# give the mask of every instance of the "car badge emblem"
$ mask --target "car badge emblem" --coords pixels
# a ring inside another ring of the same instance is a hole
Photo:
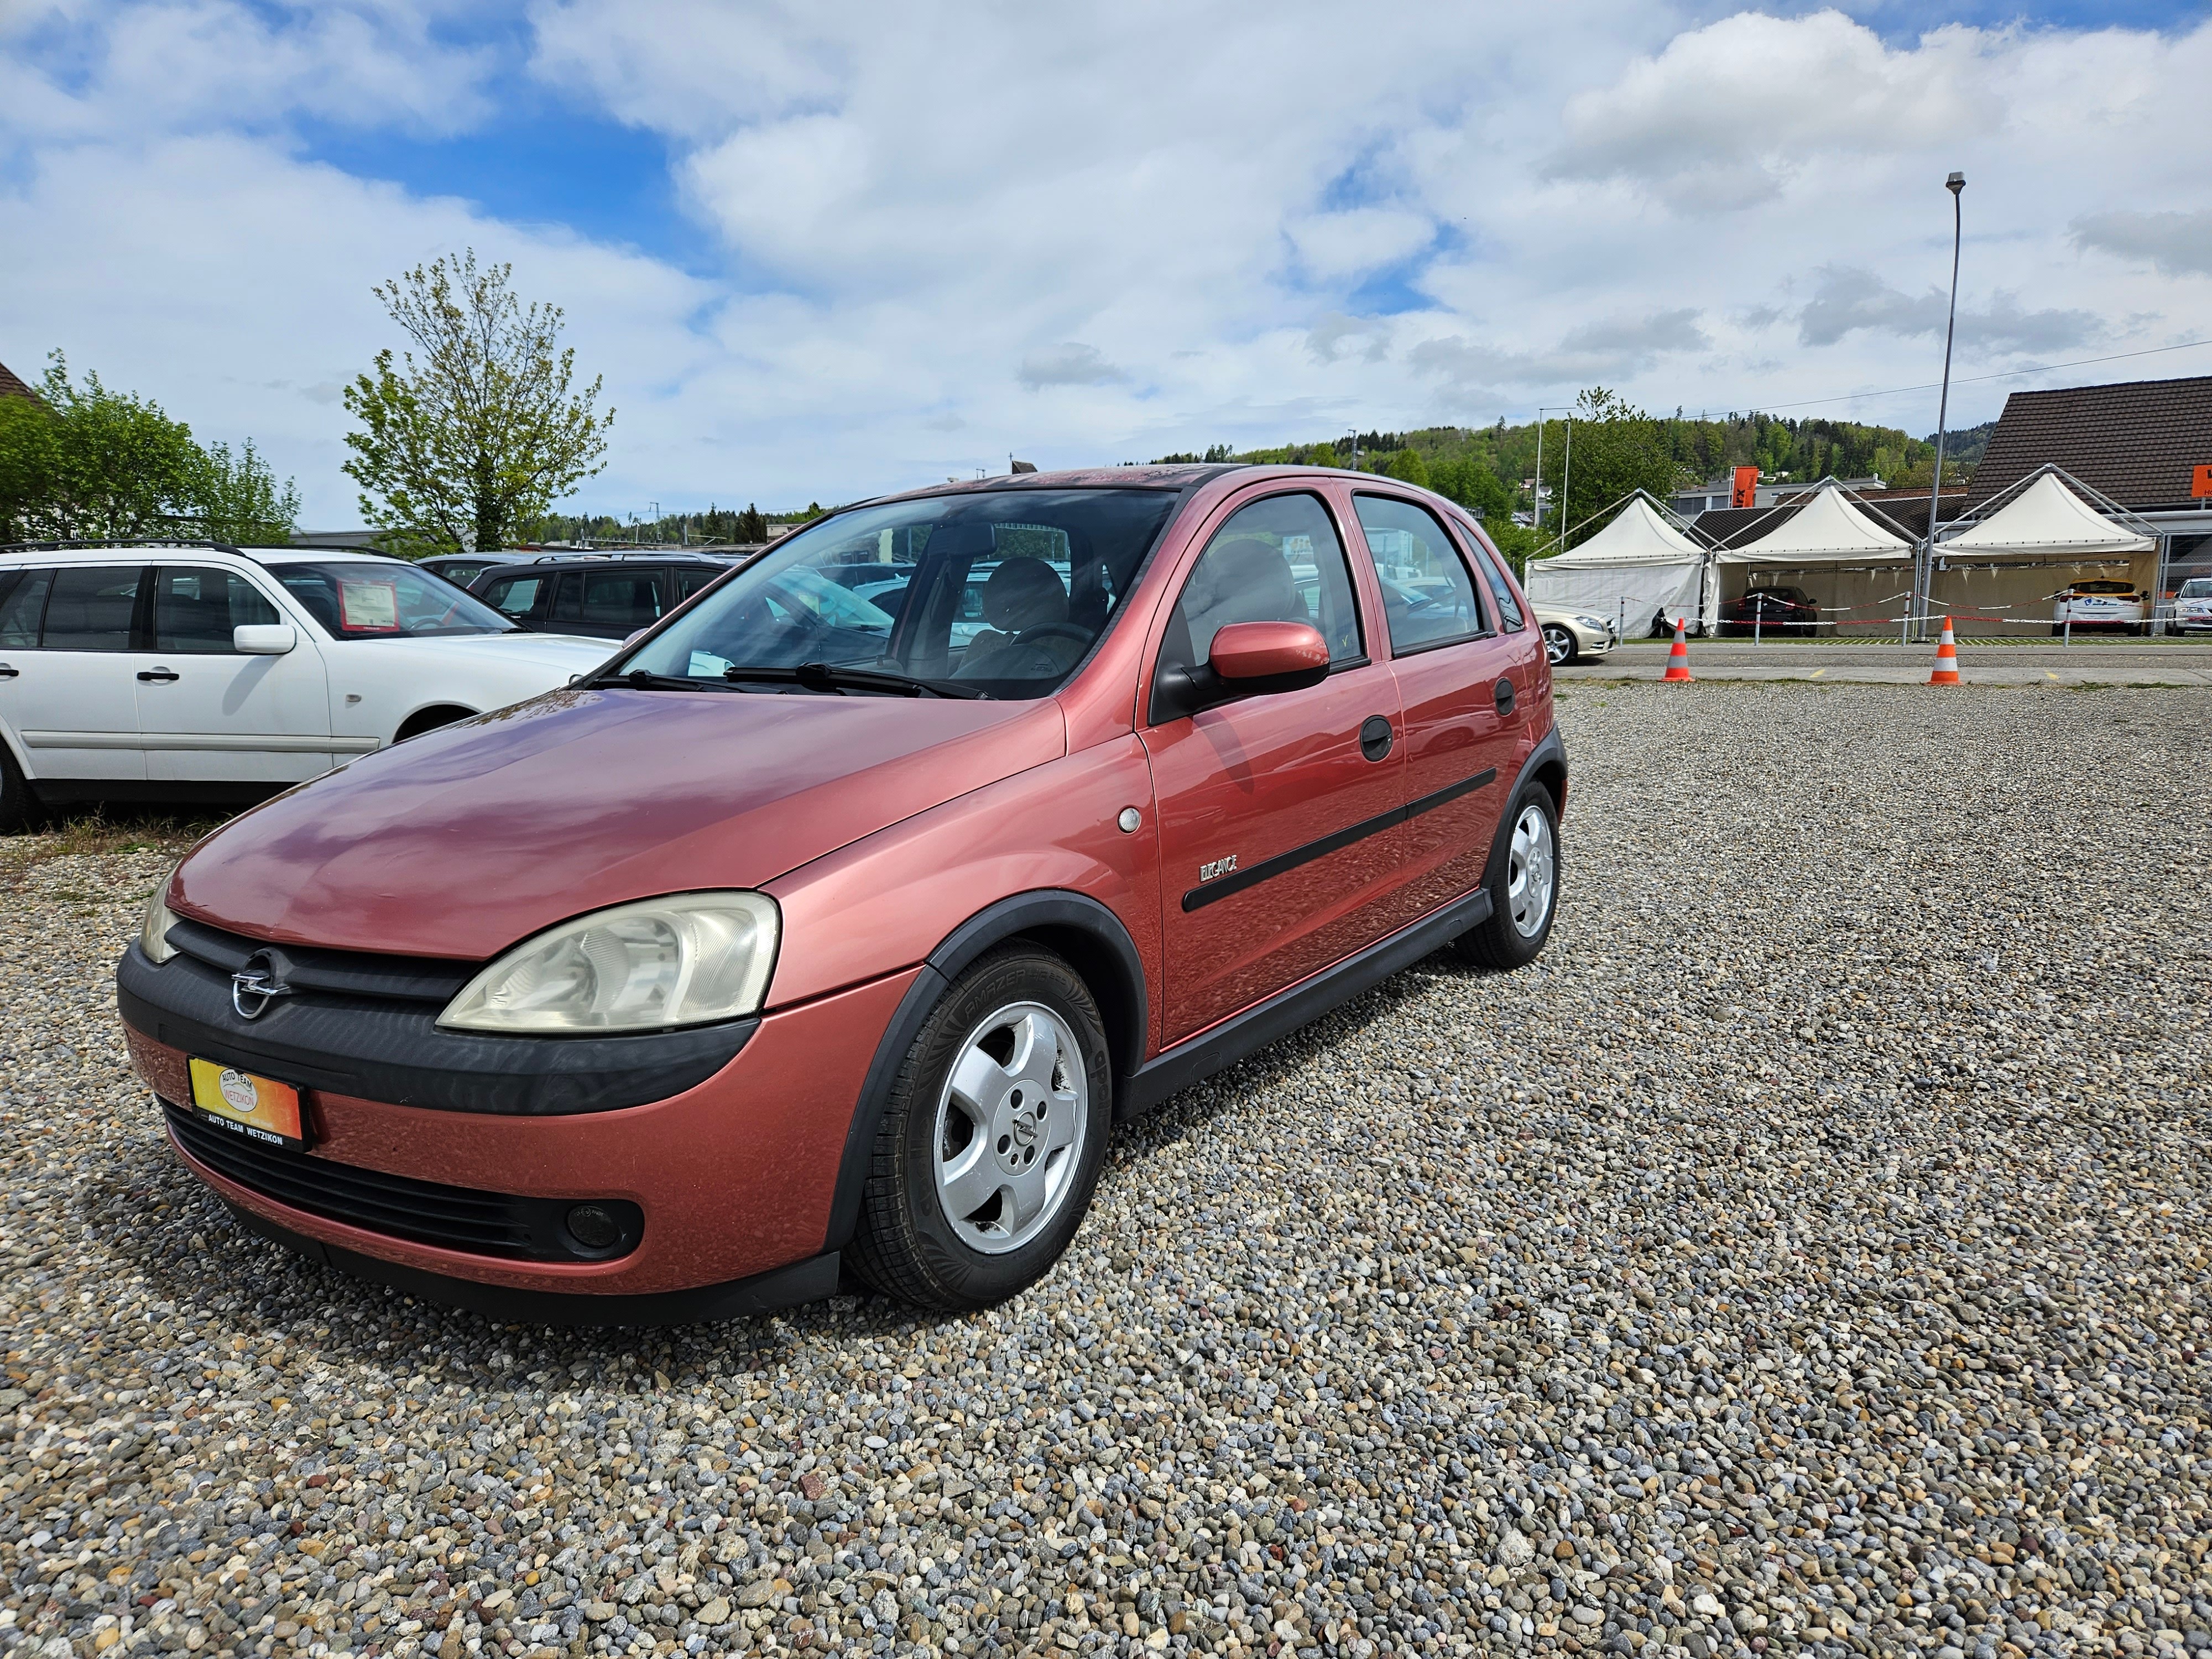
[[[1207,882],[1235,871],[1238,864],[1237,855],[1232,854],[1217,860],[1200,864],[1199,873],[1200,882]]]
[[[250,1021],[258,1018],[275,999],[291,994],[292,988],[276,976],[273,967],[265,953],[257,953],[245,967],[233,975],[231,998],[234,1010],[241,1018]]]

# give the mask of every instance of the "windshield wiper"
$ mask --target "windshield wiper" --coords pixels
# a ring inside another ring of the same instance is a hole
[[[797,684],[809,690],[830,691],[846,689],[882,691],[911,696],[929,696],[981,699],[989,695],[977,688],[956,682],[921,678],[884,671],[843,667],[817,662],[791,665],[732,665],[721,671],[723,678],[732,683],[750,681]]]
[[[580,683],[586,686],[627,686],[632,689],[720,692],[729,689],[720,682],[655,673],[642,669],[595,675]]]

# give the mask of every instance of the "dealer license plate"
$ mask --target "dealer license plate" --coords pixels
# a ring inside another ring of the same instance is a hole
[[[292,1086],[195,1056],[189,1062],[194,1105],[204,1120],[259,1143],[297,1152],[306,1145],[299,1091]]]

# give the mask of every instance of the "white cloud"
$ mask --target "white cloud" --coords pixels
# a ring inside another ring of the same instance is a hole
[[[224,437],[251,433],[299,477],[318,520],[352,517],[334,390],[394,337],[368,289],[398,270],[461,245],[515,261],[521,290],[566,307],[580,362],[619,408],[611,467],[584,500],[617,511],[736,495],[766,505],[843,499],[1024,455],[1047,465],[1529,411],[1599,381],[1650,407],[1735,408],[1934,380],[1950,259],[1949,168],[1967,172],[1958,371],[2171,340],[2199,314],[2212,210],[2196,113],[2212,63],[2212,23],[2170,33],[1939,27],[1918,40],[1880,37],[1837,12],[1683,20],[1680,0],[1583,0],[1378,13],[1347,44],[1341,7],[1298,0],[1135,1],[1112,13],[988,3],[958,15],[915,7],[659,0],[538,0],[520,55],[496,56],[497,21],[388,3],[288,9],[233,0],[78,0],[64,9],[0,10],[0,358],[28,373],[50,343]],[[553,95],[582,99],[659,137],[696,237],[675,260],[485,216],[465,167],[429,197],[315,163],[309,125],[497,137],[502,118]],[[1931,398],[1822,410],[1931,426]],[[1965,393],[1967,419],[1995,412],[2004,383]]]
[[[2077,246],[2101,250],[2124,258],[2143,262],[2168,276],[2212,275],[2212,209],[2187,212],[2107,211],[2085,216],[2073,222],[2072,236]]]

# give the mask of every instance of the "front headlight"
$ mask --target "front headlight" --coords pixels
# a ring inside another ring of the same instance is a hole
[[[1601,634],[1607,633],[1609,624],[1603,619],[1584,615],[1578,615],[1576,619],[1581,625]]]
[[[443,1012],[436,1024],[443,1028],[511,1034],[568,1034],[660,1029],[729,1019],[757,1012],[765,997],[780,939],[780,915],[773,899],[755,891],[708,891],[670,896],[615,907],[565,922],[511,949],[479,973]]]
[[[166,894],[181,861],[180,858],[166,870],[149,897],[143,921],[139,942],[143,952],[154,964],[162,964],[177,954],[175,948],[168,944],[167,935],[177,919],[166,905]]]

